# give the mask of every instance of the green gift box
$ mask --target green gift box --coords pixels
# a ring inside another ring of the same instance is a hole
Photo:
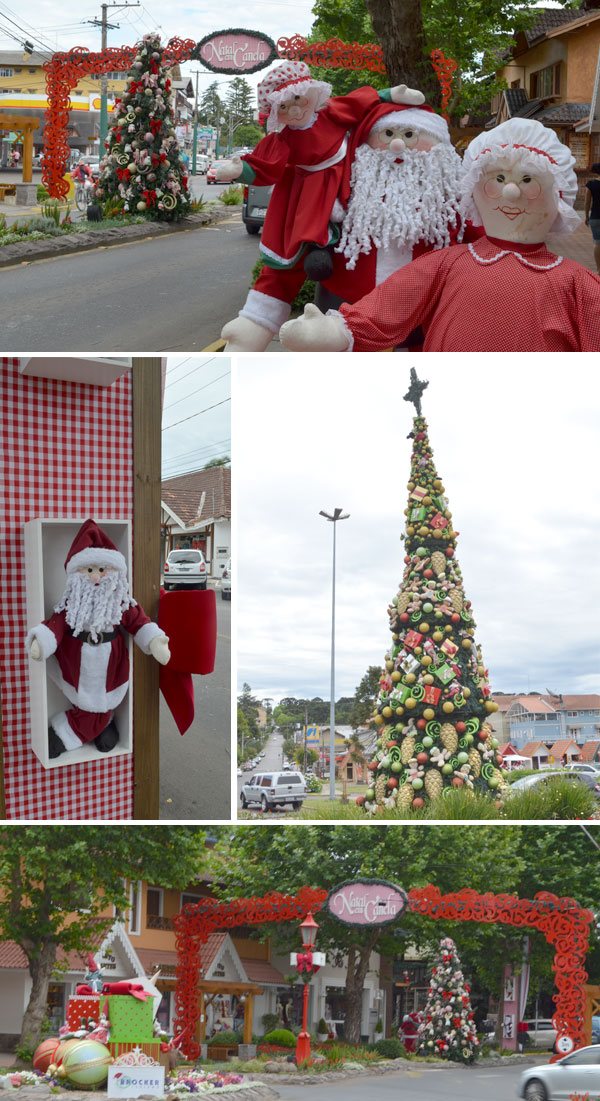
[[[154,1039],[153,1024],[153,1016],[154,1000],[152,996],[143,1002],[130,995],[119,995],[115,994],[106,996],[109,1009],[108,1013],[110,1025],[110,1041],[116,1043],[139,1043],[150,1042]]]

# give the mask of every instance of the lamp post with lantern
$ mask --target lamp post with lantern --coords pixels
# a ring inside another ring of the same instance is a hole
[[[297,1066],[309,1061],[311,1056],[310,1035],[308,1028],[308,1009],[309,985],[312,977],[326,962],[325,953],[313,951],[319,926],[314,919],[310,911],[300,926],[303,948],[302,953],[292,953],[290,957],[292,966],[296,967],[299,976],[303,984],[302,1027],[297,1040],[295,1057]]]

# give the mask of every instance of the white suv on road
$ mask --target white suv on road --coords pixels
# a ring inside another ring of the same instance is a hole
[[[306,796],[306,782],[303,774],[291,772],[267,772],[254,774],[249,781],[243,785],[240,795],[241,804],[244,809],[251,803],[259,803],[264,813],[269,811],[279,804],[290,805],[295,809],[299,809]]]

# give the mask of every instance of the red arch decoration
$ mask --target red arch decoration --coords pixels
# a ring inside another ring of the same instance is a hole
[[[589,945],[589,928],[594,919],[592,912],[579,906],[575,900],[543,892],[537,893],[532,901],[507,894],[484,894],[468,889],[444,895],[435,887],[431,885],[408,891],[408,910],[430,918],[449,921],[472,921],[503,924],[540,930],[555,950],[553,965],[556,986],[554,1023],[558,1038],[570,1037],[575,1049],[585,1045],[584,1026],[586,970],[584,964]],[[176,1018],[174,1028],[176,1034],[187,1033],[181,1044],[182,1051],[190,1060],[198,1057],[200,1049],[195,1037],[199,1016],[197,981],[201,967],[202,947],[213,932],[238,926],[302,920],[310,911],[318,912],[323,906],[329,892],[304,886],[295,896],[273,893],[263,897],[241,898],[225,903],[210,899],[187,905],[174,919],[178,956],[175,1001]]]

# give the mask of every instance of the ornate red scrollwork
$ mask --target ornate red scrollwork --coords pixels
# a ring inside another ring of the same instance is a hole
[[[575,900],[545,892],[538,892],[531,901],[510,895],[479,894],[472,890],[466,889],[453,894],[443,895],[433,886],[408,891],[408,908],[414,912],[436,919],[498,923],[538,929],[555,949],[553,965],[556,991],[554,999],[556,1008],[552,1021],[557,1032],[557,1043],[563,1037],[569,1037],[576,1048],[584,1046],[585,985],[588,979],[584,964],[589,945],[589,928],[594,919],[592,912],[581,907]]]
[[[77,47],[65,53],[56,52],[44,65],[48,105],[45,116],[42,176],[43,184],[53,198],[65,198],[69,190],[69,183],[63,178],[67,170],[70,151],[68,143],[68,129],[71,91],[83,77],[130,70],[136,55],[136,47],[113,47],[96,53]],[[163,59],[168,63],[175,64],[190,58],[196,46],[193,40],[172,38],[165,48]]]
[[[441,112],[444,118],[448,120],[447,108],[452,94],[452,86],[454,74],[458,68],[457,61],[446,57],[441,49],[433,49],[430,54],[432,65],[437,77],[441,90]]]
[[[187,905],[173,920],[176,937],[178,960],[176,972],[175,1011],[174,1033],[178,1034],[188,1030],[180,1048],[188,1059],[196,1059],[201,1051],[195,1035],[199,1019],[199,1002],[197,985],[202,966],[202,947],[213,932],[242,926],[303,920],[309,912],[316,912],[321,909],[327,897],[327,890],[304,887],[294,896],[272,893],[261,898],[241,898],[225,903],[210,899]]]
[[[306,38],[299,35],[295,35],[289,38],[283,37],[277,41],[277,50],[280,57],[287,60],[302,60],[311,65],[324,68],[340,68],[385,73],[382,48],[378,45],[370,43],[346,43],[337,38],[321,42],[307,42]]]

